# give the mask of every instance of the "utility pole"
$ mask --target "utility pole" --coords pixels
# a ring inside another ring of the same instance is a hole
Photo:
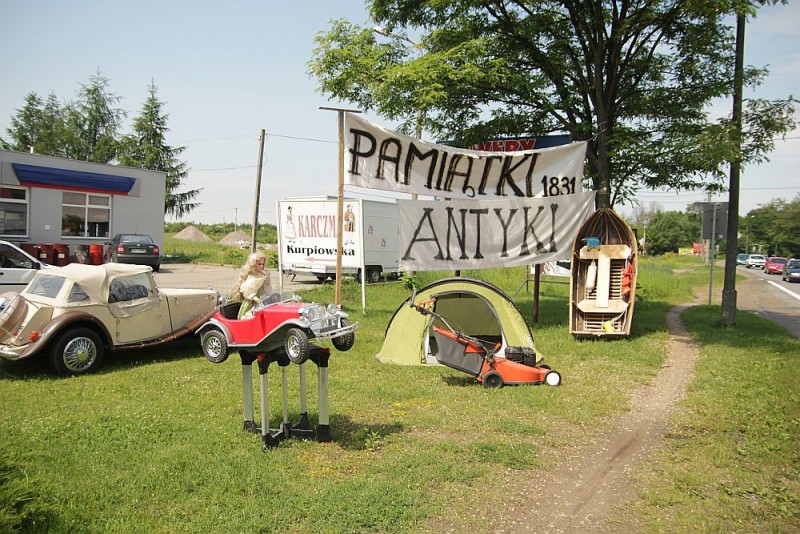
[[[252,243],[251,248],[251,252],[255,252],[257,247],[258,218],[262,170],[265,139],[265,130],[261,128],[259,155],[258,161],[256,185],[254,206],[253,223],[251,239]]]

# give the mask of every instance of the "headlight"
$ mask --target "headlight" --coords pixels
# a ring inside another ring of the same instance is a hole
[[[339,310],[339,307],[335,304],[332,303],[327,306],[327,312],[331,315],[336,315]]]
[[[317,305],[313,305],[311,306],[305,306],[300,309],[300,316],[306,319],[307,321],[312,322],[322,319],[324,316],[324,307]]]

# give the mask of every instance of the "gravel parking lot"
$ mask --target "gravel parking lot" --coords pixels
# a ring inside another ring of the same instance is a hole
[[[160,272],[153,274],[159,287],[213,289],[224,295],[229,294],[239,275],[239,269],[232,266],[201,264],[178,263],[180,264],[162,264]],[[316,278],[298,276],[293,281],[291,276],[283,276],[283,288],[298,291],[311,288],[319,284]],[[277,269],[269,269],[272,288],[279,288]]]

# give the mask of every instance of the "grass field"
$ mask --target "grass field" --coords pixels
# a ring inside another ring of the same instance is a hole
[[[52,377],[43,362],[0,363],[1,428],[0,451],[0,532],[421,532],[446,523],[458,531],[488,532],[492,511],[502,509],[509,497],[497,491],[508,477],[533,477],[557,457],[563,447],[602,431],[606,416],[628,409],[628,392],[652,378],[663,362],[667,338],[665,316],[671,305],[692,300],[692,288],[708,284],[708,270],[696,259],[659,258],[642,260],[632,337],[617,341],[577,341],[569,335],[567,285],[543,283],[538,324],[532,325],[537,349],[564,378],[562,387],[509,387],[490,391],[474,384],[469,376],[444,367],[395,367],[375,362],[390,315],[410,293],[403,281],[368,286],[369,314],[353,313],[361,323],[355,347],[349,353],[332,353],[330,368],[330,421],[333,443],[289,441],[262,453],[258,436],[242,432],[241,364],[236,354],[218,366],[205,361],[195,338],[155,350],[122,353],[111,357],[99,374],[70,379]],[[719,327],[719,307],[699,306],[688,311],[684,321],[703,345],[697,373],[664,448],[639,476],[640,498],[618,513],[635,514],[645,531],[798,531],[800,416],[798,362],[800,343],[785,331],[741,311],[736,330]],[[488,280],[513,296],[526,277],[522,268],[461,273]],[[281,420],[279,371],[269,373],[273,427]],[[344,305],[360,311],[360,285],[343,283]],[[289,374],[290,420],[299,414],[296,367]],[[331,302],[334,289],[330,283],[303,294],[304,300]],[[315,367],[309,364],[309,414],[313,422],[317,415]],[[532,296],[523,289],[514,300],[531,323]],[[419,287],[443,274],[418,272],[414,280]]]

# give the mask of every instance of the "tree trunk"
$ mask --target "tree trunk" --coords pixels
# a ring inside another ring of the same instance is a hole
[[[741,151],[739,150],[730,165],[730,174],[726,257],[724,283],[722,297],[722,321],[727,326],[734,326],[736,322],[737,296],[735,287],[736,267],[736,258],[738,251],[738,228],[740,181]],[[743,61],[746,18],[744,14],[738,14],[737,19],[737,29],[735,49],[735,62],[732,118],[739,148],[741,148],[742,138]]]

